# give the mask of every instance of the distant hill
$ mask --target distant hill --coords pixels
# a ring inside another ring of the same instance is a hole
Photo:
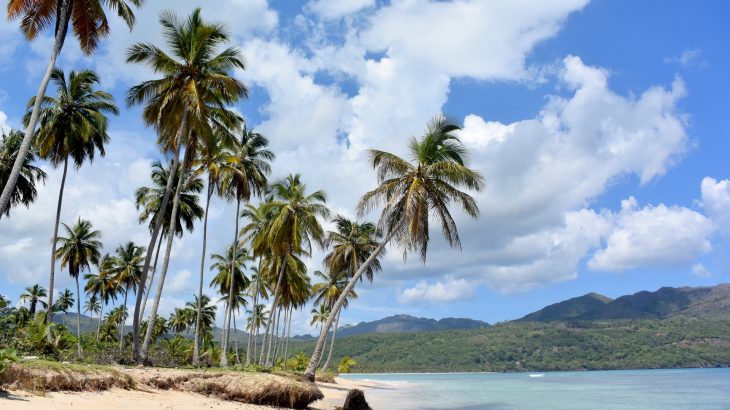
[[[362,322],[356,325],[350,326],[344,326],[338,329],[338,338],[364,334],[385,333],[405,333],[446,330],[468,329],[483,328],[489,326],[486,322],[471,319],[459,318],[446,318],[438,320],[425,318],[421,318],[408,315],[397,315],[370,322]]]
[[[677,316],[699,316],[707,318],[730,318],[730,284],[721,284],[710,287],[683,287],[679,288],[665,287],[653,292],[643,291],[630,295],[622,296],[613,300],[597,293],[592,293],[554,304],[520,318],[516,321],[535,321],[539,322],[556,321],[582,321],[620,319],[659,319]]]

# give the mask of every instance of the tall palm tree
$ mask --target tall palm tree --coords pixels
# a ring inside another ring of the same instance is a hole
[[[375,224],[368,222],[359,223],[339,215],[333,219],[336,230],[327,232],[327,245],[332,247],[332,251],[325,256],[324,262],[330,271],[337,273],[345,272],[352,276],[378,247],[380,235]],[[385,251],[381,251],[377,257],[365,268],[363,274],[371,283],[375,273],[382,269],[379,258],[383,256]]]
[[[12,207],[22,204],[28,207],[36,199],[37,195],[36,183],[45,182],[46,174],[42,169],[34,165],[39,152],[35,146],[31,146],[21,164],[21,169],[16,184],[10,194],[9,205],[4,209],[4,214],[8,216]],[[10,177],[11,169],[11,164],[14,164],[19,152],[23,136],[21,132],[12,130],[6,134],[3,132],[0,142],[0,186],[6,186]]]
[[[267,176],[270,172],[270,163],[275,157],[272,151],[268,150],[268,139],[259,133],[244,127],[242,131],[240,143],[232,146],[233,156],[233,162],[231,166],[227,167],[222,182],[221,190],[225,198],[236,201],[235,226],[234,230],[233,253],[236,253],[235,249],[238,244],[240,207],[241,201],[249,201],[252,196],[261,196],[267,185]],[[231,316],[232,299],[235,295],[232,288],[228,293],[230,299],[227,305],[229,309],[226,313],[226,317]],[[228,346],[228,330],[224,327],[222,346]],[[222,354],[221,359],[221,367],[227,367],[227,354]]]
[[[102,304],[97,295],[91,295],[86,301],[84,305],[84,311],[91,314],[95,314],[99,315],[99,326],[101,321]]]
[[[325,239],[324,231],[317,217],[325,218],[329,217],[329,211],[325,205],[326,199],[325,193],[320,190],[308,194],[306,184],[302,183],[299,174],[289,176],[273,185],[272,190],[273,200],[265,205],[274,215],[264,236],[260,235],[253,239],[254,249],[267,245],[271,250],[273,257],[280,259],[278,278],[273,293],[273,302],[265,334],[265,341],[277,306],[278,298],[287,265],[287,260],[290,256],[305,252],[311,253],[311,242],[323,246]]]
[[[182,308],[176,308],[171,314],[168,320],[168,324],[170,328],[177,333],[185,331],[188,327],[190,323],[190,310]]]
[[[479,214],[478,206],[472,196],[458,189],[462,187],[477,191],[483,186],[483,177],[477,172],[465,166],[466,151],[459,139],[453,132],[460,129],[458,125],[451,123],[443,115],[437,115],[429,122],[426,132],[421,139],[411,138],[409,145],[411,162],[389,152],[370,150],[370,158],[378,177],[379,187],[365,194],[358,205],[358,211],[362,215],[382,204],[383,208],[379,223],[380,231],[384,233],[384,239],[365,261],[361,263],[338,299],[332,307],[333,311],[340,310],[350,292],[362,275],[393,238],[403,252],[404,259],[411,252],[417,252],[425,264],[429,236],[429,216],[434,215],[440,223],[442,232],[450,246],[460,248],[460,240],[456,225],[448,209],[454,203],[460,206],[470,217],[477,218]],[[334,319],[334,314],[328,320],[319,338],[304,377],[312,381],[324,347],[326,332]]]
[[[126,319],[127,307],[127,299],[130,288],[136,291],[140,282],[140,280],[145,251],[144,247],[135,245],[131,240],[125,244],[117,246],[115,259],[114,266],[112,270],[116,287],[124,294],[124,316],[120,324],[120,351],[124,346],[124,323]]]
[[[33,286],[26,288],[24,292],[20,295],[20,299],[23,303],[30,302],[29,313],[31,317],[35,315],[37,305],[40,304],[45,308],[47,306],[46,302],[41,299],[47,296],[46,289],[38,284],[33,285]]]
[[[137,209],[141,210],[138,222],[143,223],[148,220],[150,233],[154,231],[155,224],[164,199],[168,182],[177,188],[177,180],[180,174],[179,167],[177,172],[172,172],[172,163],[165,167],[158,161],[154,161],[151,176],[153,187],[140,187],[135,191]],[[180,194],[180,202],[175,225],[175,235],[181,238],[185,230],[192,233],[195,221],[200,220],[204,212],[203,208],[199,204],[198,194],[203,190],[202,178],[193,178],[193,173],[189,172],[184,177],[187,182],[183,186],[183,190]],[[152,266],[152,273],[147,281],[141,289],[143,301],[140,312],[140,321],[144,314],[148,297],[144,297],[149,291],[154,281],[154,276],[157,269],[157,264],[162,241],[168,234],[169,223],[172,213],[172,204],[168,200],[162,220],[166,223],[162,226],[158,241],[155,248],[155,257]],[[170,175],[175,175],[170,182]]]
[[[313,308],[310,313],[312,314],[312,318],[309,325],[313,326],[317,323],[320,328],[322,328],[328,319],[330,315],[330,308],[324,304],[320,304],[318,308]]]
[[[256,267],[250,267],[251,274],[250,275],[250,281],[249,292],[252,298],[252,306],[258,306],[258,302],[259,298],[264,299],[268,299],[269,290],[268,283],[260,277],[260,269]],[[250,331],[249,334],[247,344],[247,348],[246,367],[251,363],[252,336],[254,336],[253,342],[256,343],[255,336]],[[245,312],[250,315],[251,311],[248,310]],[[266,323],[263,321],[259,320],[258,323]],[[252,350],[255,352],[255,348]],[[254,353],[254,358],[256,357]]]
[[[314,284],[312,288],[312,292],[315,298],[314,301],[315,305],[327,305],[331,310],[335,303],[348,284],[350,275],[347,271],[341,271],[338,273],[334,273],[335,271],[329,270],[326,274],[319,271],[315,271],[314,275],[323,280],[322,282]],[[333,310],[332,314],[336,315],[333,330],[333,334],[330,343],[330,347],[327,359],[322,367],[325,372],[328,369],[331,359],[336,338],[341,310],[334,312]],[[356,299],[357,295],[352,288],[342,307],[343,309],[347,307],[349,303],[348,299]]]
[[[51,259],[48,301],[49,309],[52,307],[55,275],[56,253],[57,238],[69,159],[71,159],[78,170],[86,160],[93,162],[97,150],[101,156],[105,155],[104,145],[110,140],[107,133],[108,123],[107,114],[118,115],[118,109],[111,94],[94,89],[100,83],[97,75],[91,70],[72,71],[67,78],[62,70],[54,69],[51,78],[57,87],[57,97],[44,97],[40,107],[40,126],[36,138],[40,156],[50,161],[53,166],[63,166],[63,172],[59,191],[53,235],[51,242]],[[31,119],[32,112],[28,111],[23,119],[27,125]],[[27,105],[29,109],[36,104],[34,96]]]
[[[117,289],[113,272],[116,260],[111,255],[105,254],[98,265],[98,273],[86,273],[83,278],[87,281],[84,289],[86,293],[90,294],[92,298],[97,296],[100,300],[101,304],[99,315],[99,321],[97,325],[97,332],[96,339],[99,340],[101,329],[101,325],[104,308],[111,300],[116,300],[118,287]]]
[[[101,232],[93,229],[91,222],[87,220],[80,219],[71,227],[62,223],[67,236],[58,238],[60,246],[57,252],[57,256],[61,261],[61,269],[68,267],[69,273],[76,281],[76,286],[77,294],[80,294],[79,285],[79,275],[86,270],[90,270],[92,264],[99,264],[101,255],[100,250],[102,246],[101,242],[98,240],[101,236]],[[77,351],[79,358],[81,355],[80,328],[80,304],[76,304],[77,308]]]
[[[58,57],[64,44],[69,24],[73,27],[74,34],[79,41],[81,49],[86,55],[90,55],[97,47],[100,39],[108,35],[110,30],[105,11],[105,6],[118,14],[131,30],[136,19],[128,3],[140,8],[144,0],[33,0],[9,0],[7,8],[8,20],[21,19],[20,28],[28,40],[32,40],[47,27],[54,23],[54,44],[47,67],[36,95],[26,126],[26,130],[19,148],[19,154],[15,159],[9,178],[3,182],[3,189],[0,195],[0,214],[10,206],[10,201],[23,168],[23,163],[30,149],[34,133],[41,110],[41,106]]]
[[[256,345],[260,330],[262,326],[266,326],[266,320],[268,313],[265,309],[265,305],[261,304],[256,304],[258,305],[253,305],[252,309],[247,311],[248,316],[247,321],[247,330],[251,336],[253,334],[254,343],[253,347],[254,353],[254,357],[257,349]]]
[[[144,82],[131,88],[127,97],[128,105],[144,104],[143,117],[146,123],[156,128],[159,134],[159,142],[166,151],[172,151],[175,159],[173,169],[177,169],[181,145],[187,148],[181,171],[185,175],[190,161],[195,157],[196,137],[209,135],[216,129],[223,127],[231,129],[236,127],[242,119],[224,108],[247,95],[247,88],[230,74],[231,70],[245,67],[238,48],[227,48],[219,51],[229,38],[222,26],[203,22],[200,9],[196,9],[185,21],[181,22],[170,12],[164,12],[159,19],[172,56],[153,44],[137,43],[128,50],[128,62],[147,63],[161,78]],[[148,350],[167,271],[172,244],[172,236],[168,236],[165,254],[158,285],[149,320],[151,324],[146,333],[141,352],[139,348],[138,317],[141,300],[138,295],[135,307],[133,337],[135,354],[146,360]],[[175,219],[178,208],[183,179],[179,178],[174,192],[171,225]],[[152,249],[156,241],[162,220],[158,217],[148,248]],[[172,189],[172,183],[168,184],[161,208],[166,208]],[[146,281],[150,258],[146,258],[141,281]]]
[[[310,299],[312,292],[311,280],[307,274],[307,266],[298,255],[292,255],[289,259],[289,264],[285,270],[285,277],[282,284],[278,305],[280,306],[276,321],[276,327],[274,334],[278,335],[279,341],[276,346],[271,363],[276,363],[276,359],[284,346],[283,345],[288,341],[288,337],[283,336],[287,333],[287,328],[290,330],[291,320],[291,310],[304,306]],[[284,308],[284,321],[280,324],[281,309]],[[274,282],[277,279],[275,275],[271,275]],[[282,330],[280,334],[278,329],[281,325]],[[271,272],[278,272],[275,267]]]
[[[199,324],[201,337],[204,339],[212,337],[212,331],[215,321],[215,316],[217,308],[216,306],[207,295],[204,295],[200,298],[195,294],[193,301],[186,303],[186,310],[188,310],[187,316],[189,320],[189,326],[196,326],[196,312],[201,311],[201,320]]]
[[[74,295],[69,289],[65,289],[64,291],[60,293],[58,298],[54,304],[53,312],[63,312],[65,316],[67,314],[67,310],[74,306],[75,300]]]
[[[225,255],[214,254],[210,257],[215,263],[211,265],[211,270],[218,272],[210,282],[209,286],[218,288],[218,292],[225,299],[227,312],[224,318],[222,333],[224,334],[229,333],[233,314],[231,314],[234,310],[238,310],[241,305],[245,306],[246,302],[242,295],[250,285],[250,280],[246,276],[244,272],[245,264],[249,259],[248,251],[245,248],[236,246],[229,246]],[[221,344],[223,351],[228,352],[228,347],[227,340],[222,339]],[[228,293],[233,291],[233,296]]]
[[[208,177],[206,201],[203,222],[203,236],[199,280],[198,296],[202,298],[203,290],[203,284],[207,243],[208,212],[211,200],[214,192],[221,193],[221,178],[229,166],[235,162],[235,158],[229,149],[225,146],[227,141],[223,137],[222,133],[214,133],[206,138],[201,138],[200,156],[193,164],[196,174],[207,173]],[[194,366],[199,367],[199,363],[200,339],[198,331],[198,325],[194,337],[193,356],[192,361]],[[196,313],[196,323],[199,319],[200,314]]]

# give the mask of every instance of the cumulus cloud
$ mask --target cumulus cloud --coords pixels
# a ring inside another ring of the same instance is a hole
[[[668,266],[678,264],[689,263],[712,249],[709,237],[714,229],[712,222],[704,215],[686,208],[674,206],[668,207],[662,204],[655,206],[649,206],[639,209],[636,200],[632,197],[622,202],[622,209],[616,216],[616,227],[606,240],[606,246],[595,253],[588,263],[589,268],[597,270],[620,271],[645,266]]]
[[[701,203],[702,206],[717,225],[721,232],[728,234],[730,233],[730,180],[717,180],[711,177],[707,177],[702,180],[701,189],[702,196]]]
[[[475,290],[475,285],[463,279],[446,278],[444,281],[438,281],[433,283],[429,283],[425,281],[418,282],[414,287],[403,290],[398,297],[399,302],[404,303],[424,302],[427,303],[437,303],[450,302],[459,300],[463,301],[472,297]]]
[[[359,11],[365,8],[371,7],[375,4],[375,0],[313,0],[308,3],[306,7],[307,9],[321,17],[322,19],[327,20],[337,19],[342,17]]]
[[[698,263],[693,265],[691,271],[692,275],[701,278],[708,278],[712,277],[712,274],[702,263]]]

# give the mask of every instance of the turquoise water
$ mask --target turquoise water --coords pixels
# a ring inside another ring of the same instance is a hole
[[[355,380],[366,380],[377,382],[379,386],[367,391],[366,398],[374,409],[403,410],[419,409],[424,410],[516,410],[520,409],[579,410],[680,409],[703,410],[730,409],[730,369],[688,369],[523,373],[409,374],[352,374],[345,377]]]

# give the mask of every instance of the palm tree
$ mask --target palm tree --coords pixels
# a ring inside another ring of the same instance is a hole
[[[55,275],[57,237],[69,159],[70,158],[78,170],[86,160],[93,162],[97,149],[101,157],[105,155],[104,145],[110,140],[107,133],[108,121],[106,114],[118,115],[118,110],[111,95],[105,92],[93,89],[99,82],[97,75],[91,70],[72,71],[67,79],[62,69],[54,69],[51,78],[57,87],[57,97],[44,97],[40,107],[40,126],[36,138],[40,156],[50,161],[54,167],[63,165],[63,172],[59,191],[53,235],[51,242],[51,260],[48,301],[49,309],[52,307]],[[30,123],[33,112],[28,111],[23,119],[26,125]],[[28,103],[29,109],[35,105],[35,96]]]
[[[329,270],[337,273],[346,272],[352,277],[357,270],[370,256],[378,248],[380,235],[375,224],[368,222],[358,223],[339,215],[333,219],[336,229],[335,231],[328,231],[327,238],[327,246],[333,246],[332,250],[323,260]],[[371,283],[375,273],[382,269],[379,259],[385,252],[381,251],[377,257],[365,268],[363,274]]]
[[[268,298],[269,290],[268,283],[260,277],[260,269],[256,267],[250,267],[251,275],[251,279],[249,289],[252,299],[252,306],[259,306],[258,302],[259,298],[266,299]],[[250,331],[249,334],[247,344],[247,351],[246,366],[251,365],[252,334]],[[258,323],[265,323],[265,321],[256,319]],[[252,312],[247,309],[246,313],[250,314]],[[256,341],[254,336],[254,345]],[[255,352],[256,348],[254,347],[253,351]],[[254,358],[256,357],[254,353]],[[257,332],[258,328],[256,328]]]
[[[9,308],[7,307],[11,305],[11,303],[10,299],[3,295],[0,295],[0,309],[4,309]]]
[[[233,310],[238,310],[241,305],[245,306],[246,302],[242,295],[250,284],[250,280],[246,277],[244,272],[245,264],[249,259],[248,251],[242,247],[230,246],[225,255],[215,254],[211,255],[211,259],[216,262],[211,266],[211,270],[218,271],[208,286],[217,287],[219,294],[223,296],[226,302],[226,313],[222,329],[223,335],[230,331]],[[228,348],[227,339],[222,338],[221,343],[222,349],[227,352]],[[233,295],[228,293],[233,291]]]
[[[66,232],[66,237],[59,237],[58,240],[61,246],[57,251],[57,257],[61,259],[61,269],[68,267],[69,273],[76,281],[77,294],[80,294],[79,285],[79,274],[85,270],[90,270],[92,264],[98,264],[101,256],[100,250],[102,246],[101,242],[98,240],[101,236],[100,231],[94,230],[90,221],[80,219],[71,227],[65,224],[62,224]],[[79,358],[81,355],[80,328],[80,304],[76,304],[77,308],[77,351]]]
[[[84,311],[91,314],[95,314],[99,315],[99,327],[101,320],[102,304],[99,299],[97,295],[91,295],[86,301],[84,305]],[[97,331],[97,335],[98,333],[100,331]],[[97,339],[98,341],[98,336]]]
[[[292,255],[304,252],[311,253],[311,243],[314,242],[323,247],[325,238],[324,231],[317,217],[327,218],[330,212],[325,205],[327,195],[322,191],[315,191],[309,195],[306,184],[302,183],[299,174],[289,176],[285,179],[276,183],[272,187],[273,200],[265,205],[272,212],[273,216],[268,228],[265,232],[266,236],[260,235],[253,239],[254,250],[268,245],[272,253],[272,257],[280,259],[278,277],[274,291],[273,302],[265,334],[265,341],[277,306],[278,298],[288,262],[288,258]]]
[[[310,322],[311,327],[318,323],[320,329],[326,323],[329,317],[331,312],[329,307],[321,303],[318,308],[313,308],[310,313],[312,314],[312,318]]]
[[[135,245],[131,240],[125,244],[117,246],[112,272],[114,276],[114,282],[117,288],[124,293],[124,311],[125,315],[120,324],[120,351],[124,346],[124,321],[126,320],[127,304],[127,299],[130,288],[136,291],[139,284],[144,256],[145,251],[144,247]]]
[[[349,275],[347,271],[342,271],[338,274],[331,270],[326,274],[319,271],[315,271],[314,275],[323,280],[323,282],[317,283],[311,288],[315,298],[314,301],[315,305],[326,305],[331,309],[332,307],[346,287],[349,281]],[[336,315],[335,319],[332,338],[330,342],[330,347],[327,359],[322,368],[325,372],[328,368],[331,360],[339,322],[339,318],[341,310],[332,313]],[[356,299],[357,295],[354,289],[351,289],[347,299],[346,298],[342,308],[347,308],[349,303],[348,299]]]
[[[464,165],[466,150],[453,132],[461,128],[457,125],[449,122],[439,114],[428,125],[425,135],[420,139],[412,138],[409,145],[411,161],[383,151],[370,150],[371,162],[377,173],[379,186],[362,197],[357,210],[362,215],[382,204],[383,208],[379,223],[379,229],[385,235],[383,240],[365,261],[361,263],[340,296],[332,307],[332,311],[339,311],[354,285],[393,238],[401,248],[405,259],[410,252],[418,252],[425,264],[429,234],[429,217],[432,213],[440,223],[443,235],[451,246],[460,248],[460,241],[456,225],[449,211],[449,206],[456,202],[470,217],[477,218],[479,213],[478,206],[472,197],[457,188],[464,187],[477,191],[483,186],[483,176]],[[334,319],[334,314],[328,320],[319,338],[305,374],[306,379],[312,381],[324,347],[326,332]]]
[[[220,183],[221,177],[229,166],[235,162],[235,158],[225,146],[225,140],[220,133],[214,133],[207,138],[201,139],[200,156],[193,164],[196,174],[201,174],[205,172],[208,174],[208,181],[205,210],[203,221],[203,233],[202,250],[200,266],[199,285],[198,295],[201,297],[203,293],[203,285],[207,239],[208,213],[211,200],[214,192],[221,194]],[[198,332],[198,326],[196,326],[196,333],[194,336],[193,357],[192,358],[193,366],[199,367],[199,361],[200,339]],[[200,315],[196,312],[196,323]]]
[[[29,152],[47,87],[55,67],[57,58],[64,44],[69,25],[72,25],[74,33],[79,41],[82,51],[89,56],[97,47],[100,39],[108,35],[110,29],[104,8],[106,6],[117,13],[125,22],[131,30],[135,21],[135,17],[126,0],[9,0],[7,8],[9,20],[20,18],[20,27],[28,40],[32,40],[47,27],[54,23],[54,44],[47,67],[35,98],[30,115],[26,124],[26,129],[11,171],[8,180],[3,182],[3,189],[0,195],[0,214],[10,206],[10,202],[18,180],[23,170],[23,164]],[[142,6],[143,0],[128,0],[136,7]],[[49,293],[53,292],[52,287]]]
[[[74,295],[69,289],[65,289],[64,291],[60,293],[58,298],[54,305],[53,312],[63,312],[65,316],[67,314],[67,310],[74,306],[75,300]]]
[[[170,328],[178,334],[186,330],[191,322],[190,313],[191,312],[187,309],[176,308],[171,314],[168,320],[168,324]]]
[[[265,305],[261,304],[259,304],[252,306],[254,307],[250,310],[245,311],[249,316],[247,320],[247,328],[249,335],[254,334],[254,344],[253,348],[254,352],[254,356],[257,349],[256,345],[260,330],[262,326],[266,326],[267,317],[267,313],[268,313],[265,309]]]
[[[183,23],[170,12],[163,12],[160,20],[169,48],[174,54],[170,55],[155,45],[142,43],[135,44],[128,51],[128,62],[145,63],[163,78],[146,81],[130,89],[127,99],[128,104],[132,105],[145,103],[143,114],[144,121],[157,129],[163,149],[172,151],[174,156],[173,169],[177,170],[181,145],[188,147],[181,171],[184,175],[194,155],[197,144],[194,139],[198,136],[209,136],[215,129],[236,127],[242,119],[224,108],[248,94],[245,85],[230,75],[231,70],[245,67],[238,48],[229,48],[219,51],[222,45],[228,41],[228,36],[222,26],[203,22],[200,15],[200,9],[196,9]],[[168,267],[172,243],[172,236],[168,236],[165,255],[158,285],[149,320],[154,325]],[[135,323],[133,332],[134,350],[145,361],[151,338],[151,328],[146,333],[142,350],[139,351],[138,325]],[[176,218],[183,178],[179,178],[173,199],[171,225]],[[156,241],[162,220],[157,218],[148,249],[152,249]],[[162,206],[164,210],[173,191],[170,180]],[[146,281],[150,258],[147,257],[143,268],[142,283]],[[138,321],[141,298],[137,297],[134,319]]]
[[[21,169],[15,186],[10,194],[9,206],[5,207],[4,214],[8,216],[12,207],[22,204],[28,207],[36,199],[37,195],[36,182],[45,182],[46,174],[41,168],[33,165],[38,155],[38,151],[35,146],[31,146],[23,161],[21,163]],[[11,131],[7,134],[3,133],[0,142],[0,186],[6,186],[10,177],[11,169],[11,164],[14,164],[21,146],[23,135],[20,131]]]
[[[33,285],[33,286],[26,288],[24,292],[20,295],[20,299],[23,303],[28,302],[30,303],[29,314],[32,318],[35,315],[37,304],[41,304],[44,308],[48,305],[41,299],[47,296],[47,293],[45,288],[38,284]]]
[[[212,338],[212,331],[215,320],[215,314],[217,309],[216,305],[211,303],[211,300],[206,294],[199,298],[196,294],[192,302],[186,302],[186,310],[188,310],[189,325],[196,326],[196,312],[201,311],[201,319],[198,325],[200,329],[199,333],[202,339]]]
[[[268,148],[268,139],[259,133],[244,127],[241,134],[241,142],[231,147],[233,154],[233,162],[231,166],[227,167],[222,182],[221,190],[225,198],[236,201],[235,225],[233,247],[236,254],[235,248],[238,242],[240,205],[241,201],[249,201],[252,196],[261,196],[267,184],[267,176],[270,172],[270,166],[269,162],[273,160],[275,156]],[[232,299],[234,294],[232,287],[228,293],[229,297],[228,310],[225,317],[231,316]],[[228,329],[224,326],[222,345],[228,347]],[[221,359],[221,367],[227,367],[227,354],[222,354]]]
[[[105,254],[98,265],[98,273],[88,273],[83,276],[87,282],[84,289],[86,293],[90,294],[92,298],[97,296],[100,300],[101,304],[99,315],[99,321],[97,325],[97,334],[96,339],[99,340],[101,329],[101,325],[104,308],[109,302],[116,299],[118,289],[114,280],[113,270],[116,261],[111,255]]]
[[[150,233],[154,232],[155,222],[160,212],[162,203],[164,199],[168,182],[176,187],[180,173],[179,168],[177,172],[172,172],[172,162],[165,168],[160,161],[154,161],[151,176],[153,187],[141,187],[136,190],[136,208],[141,211],[138,222],[143,223],[148,220]],[[203,190],[203,184],[201,178],[191,178],[194,174],[190,172],[184,176],[186,182],[183,186],[183,190],[180,194],[180,202],[175,224],[175,235],[181,238],[185,230],[192,233],[195,221],[200,220],[204,212],[203,208],[199,204],[198,194]],[[152,266],[152,273],[146,283],[141,289],[143,302],[140,310],[139,319],[143,317],[146,308],[147,298],[143,296],[148,293],[153,283],[162,241],[168,234],[168,224],[163,224],[156,247],[154,262]],[[172,213],[172,204],[168,200],[162,220],[169,223]],[[173,180],[169,182],[170,174],[174,175]]]

